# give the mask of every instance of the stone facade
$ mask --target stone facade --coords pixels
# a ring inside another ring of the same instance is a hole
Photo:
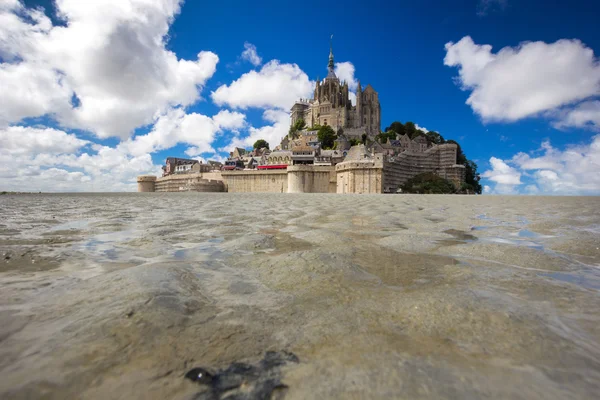
[[[292,151],[274,151],[264,157],[264,161],[262,165],[292,165]]]
[[[356,92],[356,105],[351,104],[348,82],[340,82],[334,71],[334,58],[332,49],[330,49],[327,77],[322,82],[318,77],[312,99],[301,99],[292,106],[291,113],[291,120],[292,126],[299,119],[303,119],[308,127],[313,127],[317,125],[330,125],[336,132],[341,128],[350,138],[359,137],[365,133],[370,136],[374,136],[380,133],[381,117],[381,109],[377,92],[369,84],[363,90],[359,80]]]

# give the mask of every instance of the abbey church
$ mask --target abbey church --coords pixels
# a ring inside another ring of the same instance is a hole
[[[346,136],[350,138],[355,137],[359,138],[365,133],[369,136],[374,136],[380,134],[381,110],[377,92],[369,85],[363,90],[359,80],[356,95],[356,105],[352,105],[350,97],[348,82],[340,82],[334,71],[334,58],[331,45],[330,50],[327,76],[323,82],[318,77],[312,99],[297,101],[291,109],[291,121],[292,125],[299,119],[303,119],[309,128],[318,125],[330,125],[337,133],[341,127]]]

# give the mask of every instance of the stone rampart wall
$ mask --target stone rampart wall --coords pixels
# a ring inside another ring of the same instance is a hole
[[[321,166],[297,165],[288,167],[287,171],[288,177],[288,193],[326,193],[330,192],[332,175],[334,175],[335,167],[331,166]]]
[[[336,193],[337,191],[337,174],[334,166],[330,172],[329,182],[328,189],[328,193]]]
[[[158,178],[155,183],[155,192],[186,192],[190,191],[203,192],[222,192],[227,191],[222,180],[214,180],[203,178],[209,173],[200,173],[196,174],[176,174]]]
[[[241,171],[223,171],[222,174],[228,192],[262,192],[287,193],[288,189],[288,179],[286,170],[251,170],[249,171],[243,170]]]
[[[223,181],[223,177],[222,176],[221,171],[215,170],[217,171],[203,172],[199,173],[199,176],[204,179],[213,180],[218,180]]]
[[[465,182],[466,174],[466,169],[464,165],[456,165],[441,169],[438,173],[438,175],[452,182],[458,189]]]

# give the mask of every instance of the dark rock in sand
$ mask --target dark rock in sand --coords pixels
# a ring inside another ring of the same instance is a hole
[[[279,352],[270,351],[266,353],[263,359],[255,365],[236,362],[223,369],[219,370],[214,374],[204,368],[198,367],[192,369],[186,373],[185,377],[207,388],[206,390],[195,394],[194,400],[232,399],[247,400],[281,398],[288,387],[281,382],[281,367],[289,363],[299,363],[298,357],[292,353],[283,351]]]

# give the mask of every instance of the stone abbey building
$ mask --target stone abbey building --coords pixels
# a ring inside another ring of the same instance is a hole
[[[312,99],[303,99],[295,103],[291,110],[291,121],[292,125],[299,119],[303,119],[309,128],[318,125],[329,125],[337,132],[341,127],[348,138],[360,138],[364,132],[371,137],[380,133],[381,117],[381,109],[377,92],[369,85],[363,90],[359,80],[356,95],[356,105],[352,105],[350,97],[348,82],[340,82],[334,71],[334,58],[332,48],[330,47],[328,74],[324,81],[317,79]]]

